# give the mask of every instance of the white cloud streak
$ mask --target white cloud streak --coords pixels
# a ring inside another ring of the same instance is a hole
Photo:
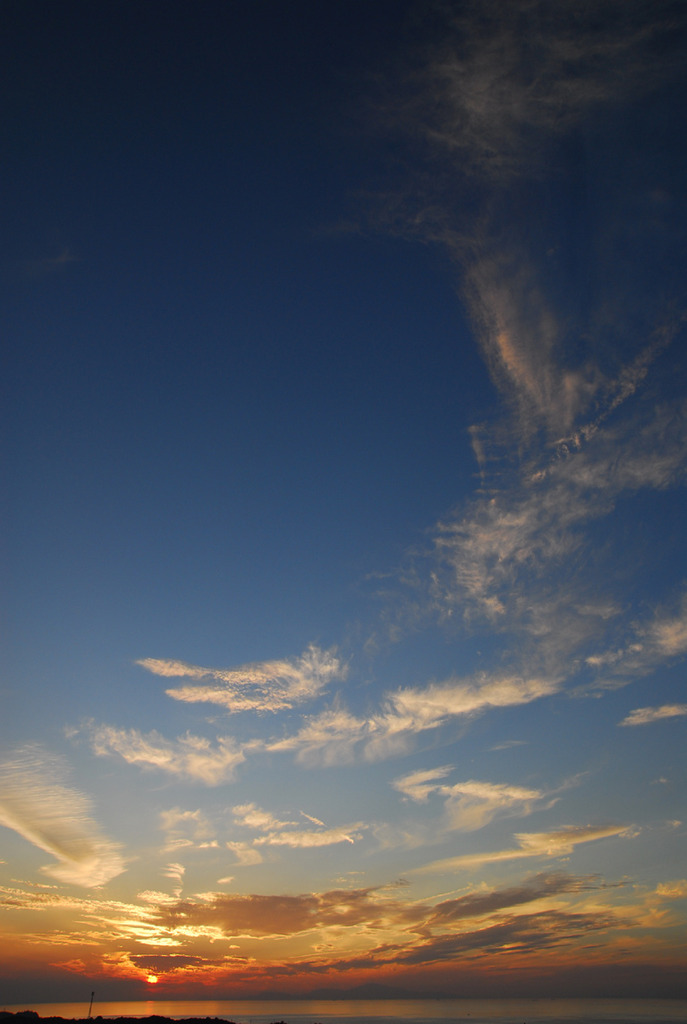
[[[225,845],[228,850],[236,856],[236,863],[241,866],[254,866],[263,863],[263,857],[261,853],[247,842],[235,841],[228,841]]]
[[[312,644],[299,658],[257,662],[230,669],[205,668],[171,660],[146,658],[136,662],[150,672],[163,677],[181,677],[199,681],[193,684],[169,689],[165,692],[175,700],[191,703],[203,702],[217,704],[232,713],[248,711],[277,712],[318,696],[331,681],[345,678],[346,668],[333,650],[324,651]]]
[[[680,620],[635,640],[643,654],[623,643],[622,627],[589,610],[591,595],[603,590],[600,603],[628,610],[610,594],[612,574],[596,580],[576,569],[593,549],[592,529],[630,495],[684,484],[687,464],[687,406],[679,397],[666,404],[642,403],[638,392],[684,327],[684,290],[661,289],[660,299],[639,287],[646,277],[645,254],[657,279],[665,269],[662,245],[644,248],[633,239],[642,257],[618,275],[615,247],[599,261],[596,246],[627,215],[619,204],[597,205],[584,233],[584,254],[560,228],[560,208],[566,203],[585,220],[590,212],[579,198],[579,167],[571,172],[570,151],[583,155],[578,128],[593,112],[594,135],[620,106],[665,85],[684,63],[680,47],[671,45],[677,23],[684,29],[687,16],[670,3],[608,0],[604,3],[536,0],[488,1],[443,9],[445,24],[439,41],[425,51],[425,66],[411,73],[408,92],[397,102],[396,119],[414,140],[428,140],[428,171],[404,187],[402,201],[389,200],[392,226],[446,247],[462,273],[462,293],[492,379],[506,399],[508,415],[492,424],[471,425],[470,436],[484,487],[475,501],[444,517],[433,530],[433,551],[411,557],[399,574],[416,589],[389,631],[396,640],[403,626],[435,617],[512,636],[508,663],[521,678],[541,678],[560,691],[579,673],[596,674],[598,690],[636,663],[642,672],[684,648],[687,626]],[[388,721],[379,746],[404,748],[404,734]],[[631,270],[644,304],[641,321],[633,315]],[[590,183],[608,192],[608,182],[589,165]],[[612,668],[614,652],[625,645],[631,657]],[[554,181],[555,198],[548,200],[539,180]],[[584,275],[566,268],[587,257]],[[648,155],[631,147],[627,147],[629,162]],[[594,276],[594,291],[586,296],[583,279]],[[611,637],[618,640],[612,653],[602,649]],[[564,305],[580,288],[581,302]],[[497,457],[501,473],[489,472]],[[635,177],[627,186],[634,199]]]
[[[259,831],[268,831],[290,827],[296,827],[298,822],[280,820],[270,813],[258,807],[254,802],[234,806],[232,810],[236,824],[243,827],[252,828]]]
[[[299,761],[309,764],[348,764],[360,756],[371,762],[406,753],[411,749],[415,738],[421,732],[437,729],[453,720],[478,714],[488,709],[523,705],[557,692],[560,682],[555,679],[529,678],[507,675],[490,677],[484,674],[467,681],[452,679],[426,687],[406,688],[387,694],[379,711],[367,717],[356,717],[340,707],[330,709],[309,718],[296,734],[266,743],[266,749],[272,751],[294,751]]]
[[[123,872],[126,868],[120,845],[106,838],[91,817],[91,802],[85,795],[63,784],[62,779],[66,773],[64,763],[37,746],[27,746],[0,764],[0,824],[13,830],[29,842],[52,855],[58,863],[42,867],[43,872],[61,882],[86,887],[101,886]]]
[[[294,848],[314,848],[333,845],[343,842],[353,843],[361,838],[361,831],[365,826],[361,823],[334,828],[327,828],[322,822],[308,815],[304,815],[310,822],[322,826],[317,829],[300,829],[298,821],[280,820],[269,812],[263,810],[253,803],[233,807],[234,818],[237,825],[253,829],[266,834],[257,837],[253,840],[254,846],[284,846]]]
[[[656,707],[647,707],[635,709],[624,719],[618,724],[621,726],[636,726],[649,724],[675,717],[687,716],[687,704],[667,704]]]
[[[686,410],[680,407],[658,409],[650,421],[638,430],[636,424],[627,425],[627,437],[618,430],[597,436],[594,448],[569,452],[536,473],[528,466],[518,487],[476,501],[463,516],[448,519],[438,525],[435,537],[435,559],[437,567],[432,598],[445,615],[460,607],[465,617],[512,624],[519,590],[515,584],[526,577],[531,583],[561,565],[584,544],[583,528],[591,521],[611,513],[620,494],[645,489],[663,489],[684,480],[687,457]],[[678,619],[660,633],[663,652],[687,642],[687,619]]]
[[[544,0],[486,0],[447,11],[442,39],[429,53],[424,70],[412,74],[405,100],[399,101],[396,119],[416,138],[427,140],[430,160],[429,184],[418,181],[416,207],[405,211],[401,228],[445,245],[463,268],[463,292],[486,361],[496,383],[507,396],[516,415],[521,441],[543,427],[551,439],[571,432],[578,416],[602,404],[601,418],[632,394],[647,369],[642,357],[613,383],[601,368],[593,345],[571,366],[568,324],[546,293],[552,263],[541,259],[552,243],[539,235],[548,225],[543,199],[527,200],[523,184],[538,180],[544,168],[558,167],[558,141],[591,114],[647,94],[670,79],[683,60],[668,44],[675,31],[676,7],[658,0],[650,6],[634,0],[605,0],[604,4],[561,0],[554,5]],[[485,445],[475,432],[472,442],[479,459],[485,458]],[[651,46],[658,40],[665,43],[659,60]]]
[[[362,835],[359,829],[363,826],[359,825],[328,829],[319,831],[309,830],[302,830],[278,832],[272,832],[255,840],[255,845],[284,846],[294,848],[319,848],[345,842],[352,844],[361,839]]]
[[[118,755],[130,764],[165,772],[183,779],[215,786],[233,779],[238,766],[245,762],[247,753],[270,752],[293,752],[299,762],[310,766],[347,764],[362,756],[368,763],[407,753],[413,747],[417,734],[437,729],[457,719],[466,719],[490,709],[523,705],[559,692],[560,679],[481,674],[467,680],[451,679],[425,687],[410,687],[387,693],[378,710],[367,716],[355,716],[339,705],[305,718],[297,733],[270,740],[250,739],[239,745],[233,737],[219,737],[214,741],[188,733],[171,741],[155,731],[145,734],[135,729],[127,730],[104,724],[87,723],[81,728],[88,735],[93,752],[99,756]],[[177,829],[175,842],[183,842]]]
[[[506,816],[526,816],[543,807],[550,808],[555,802],[556,798],[538,790],[506,784],[498,784],[474,780],[447,784],[439,781],[452,769],[444,767],[431,771],[412,772],[392,782],[393,787],[407,798],[420,803],[426,802],[431,795],[437,795],[444,800],[445,829],[467,832],[483,828],[496,818]]]
[[[552,5],[542,0],[517,0],[505,6],[497,0],[485,0],[477,5],[463,5],[451,14],[443,45],[439,47],[427,71],[428,86],[425,94],[435,97],[431,109],[423,107],[418,115],[425,123],[427,136],[439,148],[453,152],[456,164],[466,173],[497,182],[527,173],[542,154],[543,140],[568,130],[595,106],[647,92],[671,70],[647,58],[646,41],[669,31],[673,27],[660,0],[652,6],[652,18],[646,19],[646,5],[628,0],[612,0],[603,4],[564,0]]]
[[[619,646],[587,657],[586,662],[590,667],[602,671],[611,676],[638,676],[645,675],[656,667],[687,653],[687,594],[682,594],[677,613],[663,608],[657,610],[652,619],[648,621],[634,623],[632,629],[632,639],[623,646]]]
[[[160,826],[162,830],[176,836],[181,833],[189,833],[196,839],[210,839],[214,832],[212,825],[200,809],[192,811],[174,807],[160,812]]]
[[[486,864],[502,862],[525,858],[569,856],[577,845],[610,837],[623,837],[630,838],[637,834],[633,826],[621,826],[617,825],[601,826],[587,826],[568,826],[555,831],[539,833],[519,833],[514,836],[519,848],[469,854],[439,860],[412,870],[412,874],[430,873],[480,867]]]
[[[135,729],[126,730],[111,726],[91,724],[85,727],[94,753],[99,756],[118,755],[128,763],[162,771],[178,777],[212,786],[232,780],[237,766],[245,761],[245,754],[232,737],[218,737],[214,744],[210,740],[189,733],[173,741],[166,739],[154,730],[146,735]]]

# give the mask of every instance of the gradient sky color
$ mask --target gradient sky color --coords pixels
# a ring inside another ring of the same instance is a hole
[[[686,995],[686,592],[687,5],[669,0],[329,1],[5,0],[0,11],[2,96],[3,540],[5,646],[0,725],[0,989],[4,1001],[143,998],[152,988],[161,998],[230,998],[376,991],[383,995]]]

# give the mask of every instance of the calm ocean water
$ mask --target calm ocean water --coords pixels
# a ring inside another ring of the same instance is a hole
[[[196,1017],[217,1017],[243,1024],[268,1024],[279,1021],[295,1024],[387,1024],[394,1020],[406,1024],[494,1024],[621,1024],[687,1024],[687,1000],[621,1000],[617,999],[529,1000],[516,999],[510,1000],[436,1000],[326,1000],[239,1001],[155,1001],[94,1003],[92,1013],[103,1017],[160,1015],[173,1018]],[[15,1011],[33,1009],[41,1016],[60,1016],[66,1018],[85,1018],[88,1014],[88,1005],[83,1003],[28,1003],[0,1008]]]

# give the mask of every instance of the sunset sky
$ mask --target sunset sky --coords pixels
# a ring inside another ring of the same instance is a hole
[[[681,0],[146,0],[4,0],[0,6],[1,164],[3,643],[0,725],[0,1001],[168,998],[237,998],[338,992],[427,995],[686,995],[687,893],[687,534],[684,509],[687,460],[687,5]]]

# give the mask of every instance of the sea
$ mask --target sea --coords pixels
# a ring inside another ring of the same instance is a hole
[[[290,1000],[277,1001],[171,1001],[105,1002],[92,1004],[92,1016],[105,1018],[162,1016],[174,1019],[197,1017],[213,1017],[242,1024],[381,1024],[556,1024],[687,1024],[687,1000],[651,999],[495,999],[311,1000]],[[32,1003],[0,1007],[8,1011],[35,1010],[41,1017],[52,1016],[81,1019],[88,1017],[89,1005],[81,1003]]]

